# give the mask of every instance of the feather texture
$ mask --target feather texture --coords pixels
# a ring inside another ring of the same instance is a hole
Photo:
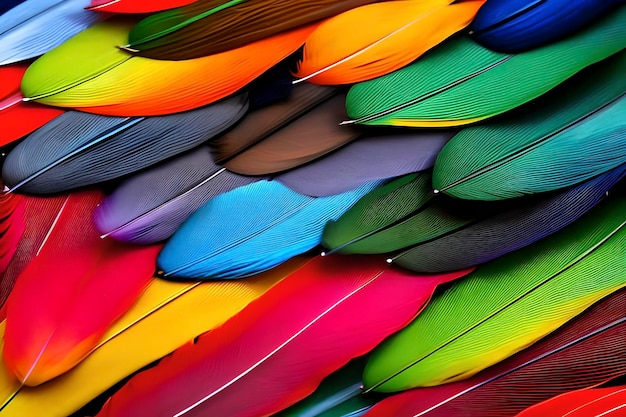
[[[41,415],[52,417],[66,417],[118,381],[185,344],[198,335],[216,328],[285,277],[304,264],[307,259],[300,256],[270,271],[245,280],[207,283],[177,283],[154,279],[129,310],[107,331],[85,359],[74,368],[54,379],[36,387],[21,387],[0,361],[0,409],[3,417],[19,417]],[[4,323],[0,323],[1,333],[4,334]]]
[[[509,417],[536,403],[571,390],[588,387],[622,375],[626,372],[626,353],[623,348],[623,335],[626,330],[626,320],[624,316],[624,304],[626,300],[626,291],[621,290],[597,303],[554,332],[522,351],[466,380],[433,387],[418,388],[395,395],[383,400],[372,408],[366,417],[422,417],[464,417],[468,414],[495,417]]]
[[[467,124],[488,118],[509,110],[536,98],[591,64],[598,62],[622,50],[626,42],[626,7],[621,7],[611,14],[597,21],[594,25],[559,42],[517,55],[508,55],[491,51],[466,38],[457,38],[446,42],[413,64],[387,75],[355,85],[349,91],[346,102],[347,111],[352,120],[346,123],[376,124],[424,127],[437,127]]]
[[[245,113],[248,106],[247,98],[244,94],[229,98],[209,106],[187,112],[157,117],[113,117],[70,111],[58,117],[30,136],[9,153],[3,167],[3,178],[12,191],[17,190],[28,193],[45,194],[55,193],[109,180],[135,172],[200,145],[236,123]]]
[[[101,240],[91,224],[90,211],[102,197],[99,192],[86,192],[68,197],[47,236],[47,240],[37,255],[21,273],[7,301],[7,326],[5,331],[3,356],[8,369],[24,384],[32,386],[38,385],[63,373],[78,363],[93,347],[111,324],[127,310],[147,285],[154,271],[154,263],[159,247],[127,247],[109,240]]]
[[[325,196],[345,192],[358,187],[370,181],[386,179],[431,168],[438,153],[449,139],[454,135],[455,131],[438,131],[392,134],[380,136],[363,137],[349,144],[320,159],[277,176],[275,179],[299,193],[314,196]]]
[[[406,66],[425,52],[468,25],[485,0],[467,1],[450,5],[451,0],[428,0],[419,2],[413,1],[389,1],[363,6],[343,13],[322,23],[306,40],[303,58],[295,75],[301,79],[320,84],[346,84],[360,82],[381,76]],[[367,31],[359,30],[366,27]]]
[[[197,0],[153,0],[149,2],[146,2],[142,0],[91,0],[90,5],[85,8],[92,11],[118,13],[148,13],[166,10],[187,5],[192,3]]]
[[[588,25],[600,16],[619,4],[622,0],[565,0],[549,1],[535,0],[531,1],[525,0],[488,0],[472,22],[472,32],[474,39],[489,49],[512,53],[533,49],[573,33]]]
[[[323,378],[355,357],[364,354],[386,337],[403,326],[423,308],[437,284],[457,278],[464,273],[425,277],[415,276],[387,267],[375,257],[361,258],[358,263],[343,257],[324,258],[318,257],[282,281],[219,328],[200,337],[196,343],[179,349],[155,367],[136,376],[109,401],[98,416],[134,416],[141,414],[155,416],[255,416],[272,414],[313,392]],[[255,392],[243,397],[240,392]]]
[[[475,272],[432,301],[424,312],[407,327],[387,340],[373,352],[364,372],[364,383],[367,389],[385,392],[394,392],[420,386],[432,386],[464,379],[508,357],[538,340],[565,323],[595,302],[626,285],[626,218],[626,198],[617,197],[599,206],[570,226],[551,236],[521,250],[508,254],[482,266]]]
[[[447,144],[438,156],[433,173],[433,184],[435,188],[455,197],[476,200],[498,200],[553,190],[573,185],[626,163],[626,121],[623,115],[626,110],[626,79],[622,76],[626,71],[626,52],[622,52],[614,57],[591,68],[569,83],[540,99],[531,107],[525,107],[498,122],[464,129]],[[581,160],[582,152],[586,156]]]
[[[0,78],[2,82],[0,85],[0,127],[0,146],[8,144],[32,132],[63,113],[62,110],[40,105],[35,103],[28,103],[22,102],[22,96],[20,90],[20,85],[23,75],[26,70],[26,65],[15,65],[0,67]]]
[[[139,55],[151,58],[174,60],[197,58],[227,51],[318,21],[362,5],[370,3],[376,0],[256,0],[252,1],[240,0],[199,0],[188,6],[150,16],[137,24],[130,33],[128,48]]]
[[[417,245],[393,257],[393,261],[403,267],[416,271],[433,273],[459,269],[483,263],[524,247],[557,231],[576,220],[602,200],[607,195],[610,188],[626,175],[626,164],[607,173],[561,193],[530,200],[528,202],[516,201],[505,211],[446,234],[434,239]]]
[[[84,10],[85,6],[89,4],[89,0],[27,0],[4,13],[0,22],[0,66],[21,61],[41,55],[54,48],[73,36],[94,24],[105,19],[107,15],[97,14]]]
[[[4,193],[0,195],[0,274],[6,270],[12,259],[17,249],[21,237],[25,229],[25,200],[23,196]]]
[[[169,238],[183,222],[190,215],[205,203],[220,194],[250,183],[255,182],[258,178],[236,175],[213,163],[209,148],[201,147],[193,151],[153,168],[137,174],[121,183],[111,195],[107,196],[94,212],[94,222],[100,232],[117,240],[143,244],[157,242]]]
[[[306,252],[320,243],[323,227],[326,222],[338,217],[363,195],[376,186],[377,182],[367,184],[356,190],[334,196],[315,198],[299,194],[275,181],[259,181],[218,196],[208,202],[187,219],[168,241],[159,255],[157,262],[163,276],[175,278],[236,278],[254,274],[271,268],[294,256]],[[223,220],[235,217],[237,221],[229,222]]]
[[[188,110],[209,104],[233,94],[299,48],[314,27],[305,27],[219,54],[187,61],[160,61],[132,56],[114,46],[127,37],[128,33],[134,22],[132,18],[117,17],[89,28],[35,61],[28,69],[22,82],[22,91],[27,99],[62,107],[71,107],[94,113],[118,116],[142,116],[161,115]]]
[[[601,416],[612,414],[618,416],[626,410],[626,386],[615,386],[613,387],[606,387],[580,390],[569,392],[547,400],[531,407],[518,414],[519,417],[561,416],[574,417]]]
[[[295,87],[292,95],[284,101],[280,101],[266,107],[253,110],[236,126],[228,132],[211,142],[215,155],[216,163],[222,164],[226,161],[247,150],[304,115],[336,94],[339,90],[329,87],[323,87],[306,84],[302,84]]]
[[[338,122],[345,117],[344,100],[345,95],[341,94],[331,98],[285,126],[249,146],[223,163],[225,167],[234,172],[246,175],[264,175],[278,172],[293,168],[319,158],[361,136],[363,132],[350,126],[339,126]],[[232,131],[230,135],[236,134]]]

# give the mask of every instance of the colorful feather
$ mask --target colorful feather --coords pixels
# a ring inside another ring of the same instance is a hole
[[[626,329],[626,319],[623,314],[626,301],[626,291],[622,290],[599,302],[552,333],[524,350],[468,379],[434,387],[418,388],[395,395],[383,400],[372,408],[366,417],[438,417],[465,417],[469,415],[499,417],[509,417],[536,403],[571,390],[592,386],[626,373],[626,352],[623,348],[623,336]]]
[[[184,222],[165,245],[157,260],[161,275],[173,278],[239,278],[269,269],[296,255],[306,252],[320,243],[323,227],[326,222],[338,217],[363,195],[376,186],[377,182],[364,185],[356,190],[329,197],[314,198],[296,193],[278,182],[264,180],[241,187],[212,199],[199,209]],[[236,218],[238,221],[226,222],[227,218]]]
[[[149,2],[142,0],[91,0],[90,5],[85,9],[100,12],[123,13],[148,13],[166,10],[184,6],[192,3],[197,0],[153,0]]]
[[[223,416],[235,417],[269,415],[296,402],[315,390],[323,378],[352,359],[367,352],[389,335],[401,328],[422,309],[437,285],[457,278],[467,272],[437,276],[422,277],[387,268],[375,257],[362,258],[355,262],[344,257],[322,258],[318,257],[282,281],[219,328],[200,337],[195,344],[190,344],[178,350],[155,367],[136,376],[109,400],[98,416]],[[254,394],[241,396],[242,391]]]
[[[467,124],[494,116],[533,100],[567,79],[587,66],[600,61],[622,50],[626,44],[626,7],[621,7],[589,28],[559,42],[517,55],[508,55],[491,51],[466,38],[457,38],[444,43],[411,65],[387,75],[355,85],[349,91],[346,102],[348,115],[353,119],[345,123],[426,127],[441,127]]]
[[[626,386],[616,386],[612,387],[608,387],[589,389],[585,389],[569,392],[547,400],[531,407],[518,414],[519,417],[563,416],[572,417],[582,417],[611,415],[618,416],[626,411]]]
[[[332,16],[362,5],[374,2],[374,0],[239,0],[199,0],[187,6],[150,16],[137,24],[129,34],[127,48],[136,54],[150,58],[173,60],[182,60],[202,57],[235,49]],[[272,49],[267,48],[265,54]]]
[[[110,180],[135,172],[195,147],[214,137],[234,124],[245,114],[248,104],[246,94],[241,94],[202,108],[177,114],[155,117],[113,117],[70,111],[58,117],[31,135],[8,154],[2,170],[3,178],[12,191],[40,194],[56,193]]]
[[[515,53],[536,48],[576,32],[588,25],[600,16],[624,1],[620,0],[559,0],[553,1],[531,0],[489,0],[479,11],[472,23],[472,34],[475,40],[490,49],[504,52]]]
[[[21,61],[41,55],[61,44],[73,36],[94,24],[105,19],[107,15],[97,14],[84,10],[85,6],[89,4],[89,0],[27,0],[4,13],[0,22],[0,66]]]
[[[4,272],[8,267],[18,247],[20,239],[25,229],[25,197],[6,193],[0,194],[0,274]]]
[[[364,383],[368,391],[393,392],[421,386],[431,386],[465,379],[521,350],[551,332],[600,299],[626,285],[626,223],[626,198],[615,197],[589,212],[575,223],[555,234],[521,250],[508,254],[482,266],[475,272],[433,300],[425,311],[407,327],[387,340],[373,352],[364,372]]]
[[[122,182],[94,211],[94,222],[100,232],[117,240],[143,244],[157,242],[169,238],[183,222],[190,215],[205,203],[218,195],[259,180],[259,178],[239,176],[213,163],[208,147],[201,147],[196,150],[148,170],[138,173]]]
[[[406,66],[430,49],[465,27],[470,23],[484,0],[466,1],[450,5],[451,0],[427,0],[425,1],[389,1],[363,6],[343,13],[322,23],[306,40],[303,58],[295,75],[305,81],[321,84],[348,84],[364,81],[384,75]],[[362,28],[369,28],[365,32]]]
[[[245,175],[264,175],[278,172],[293,168],[319,158],[336,149],[356,139],[362,135],[362,131],[351,126],[345,127],[337,123],[345,117],[344,101],[345,95],[340,94],[323,103],[280,129],[262,138],[222,163],[231,171]],[[236,132],[230,132],[231,137]]]
[[[582,73],[575,79],[537,101],[533,106],[524,107],[497,122],[465,129],[452,139],[439,154],[433,173],[433,184],[436,189],[455,197],[474,200],[493,200],[504,199],[553,190],[573,185],[626,163],[626,120],[623,116],[626,110],[626,51]]]
[[[134,22],[131,18],[118,17],[89,28],[35,61],[28,69],[22,82],[22,91],[27,100],[33,100],[46,104],[64,107],[71,107],[94,113],[118,116],[147,116],[168,114],[192,109],[212,103],[236,92],[299,48],[314,27],[310,26],[262,40],[235,50],[192,60],[180,61],[160,61],[132,56],[114,46],[126,37]]]
[[[370,181],[386,179],[427,169],[433,166],[436,156],[448,140],[454,135],[455,131],[439,131],[435,132],[394,133],[383,136],[363,137],[345,146],[322,158],[277,176],[276,179],[298,193],[314,196],[326,196],[348,191],[356,188]]]
[[[103,198],[99,192],[86,192],[68,197],[46,238],[41,250],[20,275],[7,301],[7,326],[5,331],[3,356],[7,367],[24,385],[35,386],[53,378],[72,368],[96,345],[109,326],[127,310],[147,285],[154,271],[154,263],[159,247],[134,247],[124,246],[113,241],[100,239],[91,224],[90,210]]]
[[[198,335],[216,328],[285,277],[303,265],[308,258],[300,257],[263,274],[244,280],[204,283],[177,283],[154,279],[133,305],[103,336],[99,342],[79,364],[69,371],[37,387],[22,386],[8,371],[0,360],[0,412],[3,417],[45,416],[52,417],[65,417],[125,377],[182,346]],[[4,334],[4,324],[0,322],[0,333]]]
[[[27,68],[25,65],[12,65],[10,66],[0,67],[0,78],[2,82],[0,85],[0,127],[0,146],[6,145],[28,134],[42,126],[59,115],[63,114],[62,110],[40,105],[35,103],[26,103],[21,101],[23,98],[20,91],[20,84],[23,76]]]

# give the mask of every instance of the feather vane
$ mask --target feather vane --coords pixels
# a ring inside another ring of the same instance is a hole
[[[25,200],[23,196],[4,193],[0,197],[0,273],[3,273],[8,267],[18,247],[20,239],[25,229]]]
[[[616,386],[614,387],[607,387],[577,390],[557,396],[535,405],[518,414],[519,417],[526,417],[554,415],[559,415],[571,417],[599,416],[608,415],[614,412],[623,412],[626,407],[626,386]]]
[[[192,3],[197,0],[153,0],[148,3],[142,0],[92,0],[86,9],[91,11],[117,13],[149,13],[166,10],[187,5]]]

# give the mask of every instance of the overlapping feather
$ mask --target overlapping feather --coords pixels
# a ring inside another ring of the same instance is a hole
[[[370,183],[352,191],[328,197],[315,198],[296,193],[278,182],[262,180],[220,195],[209,201],[186,220],[168,241],[159,255],[157,262],[163,276],[174,278],[236,278],[243,277],[269,269],[296,255],[306,252],[320,243],[324,225],[327,221],[337,218],[363,195],[376,186],[378,182]],[[223,221],[236,215],[237,222]]]
[[[21,386],[0,362],[0,412],[3,416],[12,417],[34,416],[65,417],[76,410],[120,380],[187,343],[198,335],[216,328],[285,277],[304,264],[308,258],[299,257],[263,274],[244,280],[207,283],[177,283],[154,279],[129,310],[107,331],[85,359],[74,368],[54,379],[36,387]],[[2,331],[4,335],[4,323],[0,323]]]
[[[18,247],[20,238],[24,232],[26,226],[25,221],[25,197],[6,193],[0,194],[0,274],[5,272],[13,257]]]
[[[314,27],[310,26],[288,32],[222,53],[192,60],[180,61],[159,61],[133,56],[114,47],[126,37],[135,20],[127,17],[117,17],[87,29],[35,61],[28,69],[22,82],[22,92],[27,99],[51,105],[74,108],[94,113],[118,116],[143,116],[160,115],[189,110],[209,104],[233,94],[299,48]]]
[[[544,401],[529,408],[518,414],[519,417],[541,417],[550,415],[555,416],[580,417],[613,415],[618,416],[626,411],[626,386],[612,386],[572,391]]]
[[[85,192],[68,196],[51,229],[41,249],[20,275],[7,301],[7,324],[4,336],[3,357],[8,370],[26,385],[35,386],[53,378],[72,368],[96,345],[109,326],[127,310],[147,285],[154,271],[154,264],[159,246],[137,247],[125,246],[111,240],[101,240],[91,224],[90,211],[103,196],[98,192]]]
[[[535,99],[589,65],[600,61],[622,50],[626,44],[626,7],[620,7],[588,28],[556,43],[516,55],[508,55],[491,51],[464,37],[449,40],[422,57],[413,64],[379,78],[357,84],[350,89],[346,102],[348,115],[353,119],[345,123],[426,127],[438,127],[468,124],[500,114]]]
[[[374,0],[199,0],[190,5],[150,16],[137,24],[129,34],[127,48],[139,55],[151,58],[171,60],[191,59],[220,53],[271,37],[332,16],[362,5],[374,2]]]
[[[87,8],[87,9],[92,11],[118,13],[148,13],[166,10],[187,5],[192,3],[197,0],[153,0],[149,2],[141,0],[92,0]]]
[[[591,68],[565,85],[535,103],[493,123],[464,129],[447,144],[438,156],[433,173],[433,184],[436,189],[458,198],[484,200],[498,200],[558,189],[573,185],[626,163],[626,121],[623,116],[626,109],[626,79],[622,76],[626,70],[626,51],[621,53]]]
[[[371,355],[364,373],[364,383],[368,391],[394,392],[421,386],[431,386],[465,379],[530,345],[565,323],[595,302],[626,285],[626,217],[626,198],[616,196],[589,212],[575,223],[555,234],[521,250],[508,254],[482,266],[474,273],[457,283],[430,303],[428,308],[408,326],[379,346]]]
[[[319,84],[346,84],[360,82],[381,76],[406,66],[428,50],[468,25],[485,0],[469,1],[452,4],[450,0],[428,0],[426,1],[389,1],[362,6],[343,13],[322,23],[307,39],[305,43],[303,58],[295,75],[303,80]]]
[[[626,352],[623,348],[623,337],[626,326],[624,315],[624,304],[626,300],[626,291],[622,290],[602,300],[549,335],[524,350],[468,379],[434,387],[418,388],[394,395],[380,402],[367,413],[366,417],[415,417],[419,416],[464,417],[469,414],[496,417],[509,417],[534,404],[568,391],[592,386],[622,375],[626,372]]]
[[[400,329],[421,310],[438,284],[457,278],[467,272],[436,276],[420,277],[387,267],[374,257],[362,258],[355,262],[344,257],[323,258],[318,257],[282,281],[219,328],[200,336],[196,343],[182,347],[155,367],[134,377],[107,402],[98,416],[226,416],[235,417],[269,415],[294,403],[314,391],[323,378],[352,359],[365,353],[390,334]]]
[[[10,152],[3,166],[2,175],[6,183],[12,191],[40,194],[56,193],[110,180],[138,171],[193,148],[214,137],[234,124],[245,114],[248,106],[247,95],[240,94],[205,107],[177,114],[154,117],[113,117],[70,111],[58,117],[31,135]]]
[[[201,147],[196,150],[133,176],[121,183],[94,211],[94,222],[100,232],[117,240],[143,244],[157,242],[169,238],[183,222],[190,215],[205,203],[220,194],[251,183],[260,179],[253,177],[245,177],[230,172],[214,163],[208,147]]]
[[[0,20],[0,66],[21,61],[41,55],[59,45],[68,39],[92,25],[105,19],[107,15],[97,14],[83,9],[89,4],[89,0],[27,0],[9,10],[3,14]]]

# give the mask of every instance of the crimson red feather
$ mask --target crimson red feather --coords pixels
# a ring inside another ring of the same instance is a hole
[[[467,274],[469,270],[437,276],[420,276],[386,265],[383,258],[373,257],[318,257],[282,281],[219,328],[200,337],[196,343],[184,346],[152,368],[136,376],[106,403],[99,416],[227,416],[232,417],[269,415],[289,406],[313,392],[323,378],[347,363],[351,359],[366,353],[388,336],[404,327],[425,305],[437,285]]]
[[[25,228],[25,202],[23,196],[13,194],[5,193],[0,196],[0,274],[6,270],[16,251],[21,237]]]
[[[572,391],[547,400],[531,407],[518,414],[518,417],[535,417],[556,416],[579,417],[597,417],[607,415],[618,417],[626,415],[626,386],[615,386],[613,387],[607,387]]]
[[[8,369],[26,385],[38,385],[72,368],[93,348],[110,325],[129,308],[151,279],[159,246],[136,247],[122,244],[109,239],[101,239],[91,221],[91,213],[103,196],[100,192],[89,191],[68,195],[40,250],[20,275],[7,301],[4,358]]]

